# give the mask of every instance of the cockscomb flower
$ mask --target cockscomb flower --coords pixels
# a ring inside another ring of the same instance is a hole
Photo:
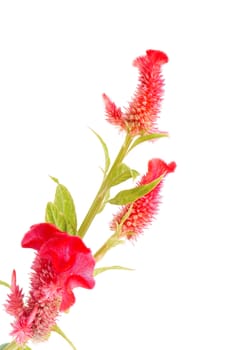
[[[71,236],[64,232],[61,232],[56,226],[46,223],[41,223],[31,227],[22,240],[22,246],[25,248],[31,248],[37,251],[35,259],[32,265],[31,286],[28,299],[24,303],[22,291],[16,284],[16,274],[14,271],[12,277],[11,292],[8,297],[8,300],[5,306],[7,312],[16,318],[12,324],[13,329],[11,333],[15,340],[19,344],[24,344],[30,339],[34,341],[41,341],[46,340],[49,336],[52,328],[55,324],[60,311],[66,311],[75,303],[75,297],[72,290],[76,287],[81,287],[90,289],[94,287],[95,283],[93,276],[95,261],[91,253],[90,249],[85,246],[81,238],[75,236]]]
[[[120,236],[125,237],[129,239],[137,238],[138,235],[142,233],[144,229],[148,227],[151,223],[154,217],[157,213],[159,208],[160,198],[160,192],[164,179],[162,179],[160,183],[152,190],[148,193],[142,197],[136,200],[131,206],[130,204],[123,206],[119,212],[114,217],[110,225],[111,230],[116,230],[119,224],[120,226]],[[148,184],[161,176],[165,176],[175,170],[176,166],[175,161],[167,164],[161,159],[153,159],[148,162],[148,170],[147,174],[142,177],[137,186]],[[129,215],[126,217],[127,212]]]
[[[154,133],[157,129],[156,122],[159,115],[163,92],[164,92],[164,81],[161,74],[161,67],[163,64],[168,62],[168,58],[166,54],[161,51],[151,50],[147,50],[145,56],[141,56],[134,60],[133,65],[139,69],[139,83],[134,96],[128,107],[124,112],[113,103],[107,95],[103,93],[103,99],[104,99],[107,121],[132,135],[147,134]]]

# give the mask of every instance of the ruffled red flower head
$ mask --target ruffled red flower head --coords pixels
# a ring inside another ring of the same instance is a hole
[[[16,275],[13,271],[11,293],[8,297],[8,301],[6,305],[6,311],[15,317],[15,322],[12,324],[13,330],[11,334],[19,344],[26,343],[29,339],[36,340],[43,340],[47,338],[53,326],[60,311],[64,311],[70,308],[75,302],[75,297],[72,290],[76,287],[81,287],[90,289],[94,287],[95,283],[93,276],[95,261],[91,253],[90,249],[86,247],[81,238],[62,232],[54,225],[47,223],[41,223],[31,227],[22,240],[22,246],[25,248],[31,248],[37,251],[35,259],[32,265],[31,287],[28,300],[24,304],[22,291],[16,284]]]

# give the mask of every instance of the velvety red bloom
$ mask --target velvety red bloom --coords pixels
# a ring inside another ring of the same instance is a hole
[[[111,101],[107,95],[103,94],[103,98],[105,103],[106,115],[108,121],[112,124],[117,126],[122,130],[128,131],[131,135],[135,135],[147,133],[152,133],[156,131],[156,122],[160,111],[160,107],[162,99],[164,83],[161,73],[161,67],[163,64],[168,62],[168,58],[166,54],[160,51],[148,50],[145,56],[141,56],[134,60],[133,65],[139,69],[139,83],[133,99],[129,104],[129,107],[123,112]]]
[[[81,287],[90,289],[94,287],[95,283],[93,276],[95,262],[90,250],[84,244],[80,237],[75,236],[71,236],[64,232],[62,232],[52,224],[44,223],[32,226],[29,231],[25,235],[22,241],[23,248],[31,248],[37,251],[35,259],[32,265],[31,286],[28,299],[24,304],[22,291],[16,284],[16,275],[13,271],[11,290],[6,306],[6,311],[15,317],[14,323],[12,324],[13,330],[11,334],[15,339],[17,343],[22,344],[31,339],[35,341],[40,341],[44,340],[48,337],[60,311],[68,310],[75,303],[75,297],[72,290],[76,287]]]
[[[123,223],[121,229],[121,236],[125,236],[129,239],[135,238],[142,233],[145,228],[151,223],[154,217],[157,213],[159,208],[160,198],[160,192],[164,179],[151,191],[147,194],[135,201],[133,204],[128,217]],[[174,171],[176,167],[175,161],[170,163],[171,164],[167,164],[160,159],[151,159],[148,164],[148,170],[147,174],[142,177],[138,184],[139,185],[144,185],[149,183],[160,177],[162,175],[166,176],[169,173]],[[116,230],[117,225],[122,224],[122,219],[128,211],[130,207],[130,204],[122,207],[118,214],[114,216],[114,218],[110,226],[112,230]]]

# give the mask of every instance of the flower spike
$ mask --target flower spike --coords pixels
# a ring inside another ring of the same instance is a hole
[[[137,57],[132,64],[139,69],[139,82],[134,97],[130,103],[128,108],[126,108],[124,114],[104,93],[103,98],[105,103],[105,107],[107,119],[110,123],[117,126],[121,129],[133,135],[153,134],[157,129],[156,123],[159,115],[162,98],[164,90],[164,81],[161,74],[161,66],[169,61],[166,54],[160,51],[152,50],[147,50],[145,56]]]
[[[140,234],[150,225],[154,217],[157,213],[159,208],[160,198],[160,191],[164,180],[160,180],[162,181],[152,190],[149,193],[138,199],[131,205],[131,204],[123,206],[120,210],[114,217],[110,225],[111,230],[116,230],[120,225],[120,236],[125,237],[129,239],[135,239]],[[147,174],[143,176],[137,186],[147,184],[158,178],[162,175],[165,176],[175,170],[176,166],[175,162],[171,162],[170,164],[166,164],[165,162],[160,159],[151,159],[148,164],[148,170]],[[126,220],[124,219],[126,215]],[[129,215],[126,214],[129,212]]]

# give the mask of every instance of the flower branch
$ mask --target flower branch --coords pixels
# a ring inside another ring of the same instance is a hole
[[[133,139],[129,134],[126,137],[124,142],[111,168],[108,173],[103,180],[102,184],[90,208],[79,229],[78,230],[78,235],[82,238],[84,237],[88,230],[91,224],[95,217],[98,213],[103,205],[104,201],[105,201],[106,195],[111,187],[114,179],[114,175],[117,169],[123,161],[127,153]]]
[[[148,228],[158,212],[160,203],[160,193],[166,176],[174,171],[176,166],[175,162],[168,163],[158,158],[149,159],[147,173],[141,176],[134,187],[119,192],[111,199],[110,192],[112,187],[118,186],[129,179],[136,179],[139,175],[138,171],[127,166],[123,161],[130,152],[145,142],[154,141],[167,136],[167,132],[160,132],[157,127],[164,87],[164,82],[161,72],[162,65],[168,62],[168,58],[165,53],[155,50],[147,50],[146,54],[135,59],[133,63],[139,72],[139,82],[134,95],[127,108],[122,109],[116,106],[107,95],[103,93],[103,99],[105,106],[106,120],[125,134],[125,139],[112,165],[107,145],[99,134],[92,130],[101,143],[105,157],[102,182],[93,201],[82,222],[79,227],[74,199],[68,189],[56,177],[51,177],[56,185],[54,200],[47,203],[45,214],[45,222],[32,225],[27,233],[23,236],[21,244],[23,248],[29,248],[34,250],[36,254],[32,263],[29,294],[25,297],[22,289],[18,286],[16,278],[16,270],[12,272],[11,285],[1,280],[0,284],[10,289],[6,302],[4,306],[7,313],[13,317],[11,334],[13,342],[0,345],[0,350],[30,350],[27,342],[43,342],[48,340],[52,331],[57,333],[67,341],[73,350],[77,350],[73,343],[57,325],[57,320],[60,313],[68,311],[74,304],[76,300],[73,288],[93,289],[95,285],[94,277],[103,272],[111,270],[133,270],[119,265],[95,267],[111,249],[123,243],[127,240],[136,240],[144,230]],[[106,204],[119,206],[117,212],[112,217],[108,230],[113,232],[93,255],[91,249],[85,245],[84,239],[96,216],[102,213]]]

